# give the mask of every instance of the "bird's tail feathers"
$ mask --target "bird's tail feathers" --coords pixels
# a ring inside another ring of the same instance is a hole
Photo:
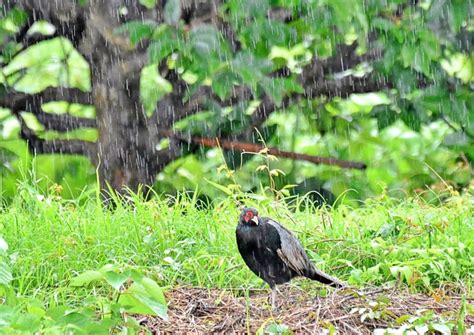
[[[317,269],[313,269],[313,270],[309,277],[311,279],[316,280],[324,284],[326,284],[332,287],[337,288],[343,288],[348,286],[348,285],[340,280],[325,273]]]

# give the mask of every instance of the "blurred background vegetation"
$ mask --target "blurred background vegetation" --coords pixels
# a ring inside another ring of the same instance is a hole
[[[223,25],[208,23],[197,9],[190,14],[185,1],[167,1],[165,5],[152,0],[141,0],[136,6],[141,10],[163,10],[163,20],[124,20],[114,27],[113,34],[127,38],[129,48],[144,49],[148,57],[146,64],[140,71],[140,99],[147,117],[153,117],[157,105],[173,92],[175,85],[161,70],[164,61],[167,71],[175,71],[188,86],[187,99],[192,99],[193,92],[203,87],[212,89],[213,98],[200,110],[172,123],[171,129],[192,136],[216,137],[258,143],[288,151],[365,162],[367,169],[357,170],[286,159],[271,160],[265,153],[255,155],[179,143],[179,154],[156,172],[155,191],[171,193],[181,190],[196,190],[213,200],[226,194],[209,182],[225,185],[237,184],[245,191],[260,190],[275,182],[275,187],[291,194],[317,191],[330,201],[343,194],[344,201],[355,201],[386,192],[399,197],[416,192],[432,197],[441,192],[473,188],[474,132],[474,53],[472,47],[474,32],[472,1],[406,1],[402,0],[336,1],[231,0],[220,2],[212,14],[231,27],[235,36],[229,37]],[[93,192],[97,177],[96,163],[81,155],[42,153],[35,155],[23,126],[43,141],[78,140],[95,143],[100,140],[100,129],[87,127],[57,131],[42,123],[41,115],[68,116],[93,119],[97,117],[94,105],[77,104],[64,101],[41,101],[41,113],[23,106],[18,113],[7,105],[20,94],[34,95],[50,88],[75,88],[84,92],[92,91],[94,72],[76,44],[57,33],[62,29],[45,18],[31,20],[31,8],[21,2],[13,5],[6,1],[0,8],[0,102],[0,162],[0,195],[7,200],[14,196],[18,180],[34,180],[45,191],[54,184],[62,186],[61,195],[68,199],[86,192]],[[269,98],[273,108],[254,130],[252,115]],[[232,105],[223,104],[240,87],[248,88],[252,94],[237,97]],[[162,137],[157,145],[160,150],[172,147],[172,140]],[[83,1],[76,6],[94,6],[94,1]],[[318,64],[325,69],[320,75],[314,67]],[[249,129],[246,136],[231,136]],[[126,14],[125,3],[120,9]],[[308,68],[313,71],[307,79]]]

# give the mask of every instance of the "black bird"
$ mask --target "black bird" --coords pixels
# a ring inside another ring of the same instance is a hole
[[[264,217],[260,218],[256,209],[252,208],[244,208],[241,213],[239,222],[236,231],[236,238],[239,251],[247,266],[258,276],[268,283],[272,289],[272,305],[274,307],[276,291],[276,285],[288,282],[293,278],[299,276],[303,276],[337,288],[346,287],[346,284],[335,278],[328,275],[314,267],[300,243],[293,234],[279,223],[269,218]]]

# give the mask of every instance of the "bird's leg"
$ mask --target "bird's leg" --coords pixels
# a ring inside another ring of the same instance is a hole
[[[276,310],[275,309],[276,306],[275,306],[277,290],[276,286],[273,286],[272,289],[271,298],[271,302],[272,310]]]
[[[271,299],[272,310],[275,310],[277,308],[276,303],[276,298],[278,293],[280,293],[280,292],[275,284],[274,286],[270,287],[272,288]]]

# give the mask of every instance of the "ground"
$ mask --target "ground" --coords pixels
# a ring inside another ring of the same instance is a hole
[[[281,292],[278,309],[272,311],[268,304],[269,291],[265,290],[250,291],[248,296],[241,291],[194,288],[176,288],[166,293],[169,304],[169,320],[165,321],[158,318],[139,318],[141,323],[153,333],[191,333],[198,334],[221,333],[254,333],[275,323],[286,325],[293,333],[322,334],[338,333],[343,334],[372,334],[375,329],[398,328],[404,323],[408,328],[427,327],[432,330],[445,328],[455,324],[461,314],[462,298],[458,295],[440,295],[411,294],[406,291],[395,289],[369,289],[361,296],[352,291],[335,291],[324,297],[308,293],[297,287],[286,287]],[[474,330],[474,314],[464,316],[466,334]],[[474,299],[467,299],[467,303],[473,304]]]

